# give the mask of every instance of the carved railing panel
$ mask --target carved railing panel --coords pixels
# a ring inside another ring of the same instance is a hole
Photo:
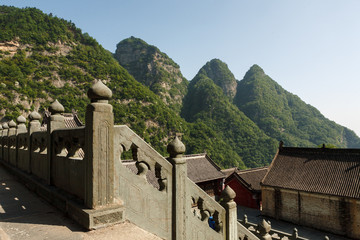
[[[188,221],[187,222],[187,233],[188,235],[186,239],[225,239],[225,220],[226,212],[224,208],[193,182],[187,178],[188,209],[186,212]]]
[[[30,161],[29,156],[30,158],[29,152],[29,148],[28,144],[29,144],[28,140],[29,136],[28,133],[21,133],[17,135],[17,166],[22,170],[28,172],[30,172]]]
[[[48,137],[47,132],[39,132],[41,131],[32,133],[31,138],[30,136],[31,147],[30,152],[31,150],[31,164],[30,162],[31,168],[31,173],[36,176],[43,180],[48,181],[49,175],[49,170],[50,164],[47,157],[47,141]]]
[[[85,155],[84,151],[85,131],[85,127],[79,128],[54,130],[52,133],[52,150],[51,173],[51,183],[56,186],[84,200],[84,195],[85,191],[84,186],[84,181],[85,165],[83,160]]]
[[[119,126],[114,126],[114,137],[116,168],[116,176],[118,185],[115,187],[119,197],[123,200],[126,208],[126,218],[144,229],[156,234],[161,237],[167,239],[171,239],[172,183],[172,166],[169,162],[129,128],[124,125]],[[131,161],[126,161],[122,162],[121,156],[126,156],[126,159],[131,158]],[[130,154],[123,154],[128,151]]]

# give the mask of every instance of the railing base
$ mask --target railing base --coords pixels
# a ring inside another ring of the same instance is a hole
[[[88,209],[78,202],[75,197],[55,187],[44,184],[41,180],[37,179],[33,176],[18,169],[6,162],[0,160],[0,163],[5,167],[13,174],[17,176],[19,181],[21,181],[24,185],[64,213],[88,230],[92,230],[109,226],[125,221],[124,213],[125,207],[121,204],[116,204],[102,207],[98,209]]]

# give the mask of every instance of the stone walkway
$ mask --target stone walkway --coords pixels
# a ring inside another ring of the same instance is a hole
[[[261,216],[260,210],[253,209],[244,207],[238,206],[237,210],[238,214],[238,220],[242,220],[245,213],[248,218],[248,222],[257,224],[259,222],[264,218],[271,223],[272,229],[280,230],[280,231],[292,234],[294,228],[297,228],[299,236],[305,238],[312,240],[323,240],[327,235],[330,240],[349,240],[351,239],[329,233],[321,231],[307,227],[301,226],[295,224],[266,217]]]
[[[45,201],[40,198],[35,194],[27,189],[24,185],[17,181],[15,177],[7,172],[0,163],[0,240],[43,240],[47,239],[56,240],[76,240],[80,239],[89,240],[140,240],[144,239],[151,240],[160,240],[160,238],[147,232],[131,223],[126,222],[109,227],[93,231],[87,231],[74,222]]]

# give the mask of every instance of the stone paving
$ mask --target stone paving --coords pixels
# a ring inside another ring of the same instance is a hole
[[[17,181],[15,177],[7,172],[0,163],[0,240],[43,240],[47,239],[56,240],[60,240],[64,239],[71,240],[76,240],[80,239],[89,240],[110,240],[114,239],[127,240],[138,240],[142,239],[155,240],[160,240],[160,238],[147,232],[131,223],[126,222],[109,227],[93,231],[87,231],[74,222],[45,201],[40,198],[34,193],[27,189],[24,185]]]
[[[238,206],[237,208],[238,216],[238,220],[242,220],[245,213],[248,218],[248,222],[254,223],[256,224],[262,220],[263,218],[271,222],[272,229],[281,230],[279,231],[286,232],[292,234],[294,228],[297,228],[299,236],[311,240],[323,240],[327,235],[330,240],[351,240],[348,238],[321,231],[307,227],[301,226],[291,223],[274,219],[273,218],[265,217],[261,216],[260,210]]]

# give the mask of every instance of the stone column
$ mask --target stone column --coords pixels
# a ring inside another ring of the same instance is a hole
[[[63,106],[64,105],[61,105],[57,99],[49,106],[48,110],[51,114],[50,117],[47,122],[47,150],[48,170],[47,182],[50,186],[53,182],[51,175],[52,170],[53,166],[52,153],[51,148],[52,150],[52,141],[51,134],[54,130],[58,129],[65,128],[65,122],[64,117],[62,114],[65,110]]]
[[[29,164],[27,170],[28,168],[28,173],[31,173],[31,159],[32,145],[31,136],[33,132],[35,132],[40,131],[41,123],[40,124],[41,116],[38,112],[34,111],[29,115],[29,121],[30,119],[28,130],[28,139],[27,137],[28,143],[28,151],[29,149],[28,164]]]
[[[3,131],[2,132],[2,155],[1,157],[3,161],[7,161],[5,159],[7,155],[5,153],[7,150],[8,145],[7,140],[8,142],[7,134],[8,136],[8,128],[9,130],[8,122],[7,124],[6,122],[2,124]]]
[[[86,206],[93,209],[113,203],[115,198],[114,183],[115,170],[114,167],[114,123],[113,108],[108,102],[112,95],[111,90],[104,85],[100,80],[87,91],[88,96],[91,101],[86,110],[85,129],[85,202],[84,200]]]
[[[226,212],[226,222],[225,226],[226,236],[226,240],[237,240],[238,238],[237,223],[237,212],[236,203],[233,199],[236,197],[236,193],[232,190],[230,186],[226,186],[221,195],[222,200],[221,205],[225,208]]]
[[[191,206],[186,206],[187,198],[186,192],[187,174],[187,165],[186,158],[183,157],[183,153],[185,152],[185,145],[180,141],[178,137],[174,137],[176,138],[167,146],[167,150],[170,155],[168,159],[173,166],[172,181],[173,190],[172,195],[172,239],[177,240],[186,239],[186,208]]]

